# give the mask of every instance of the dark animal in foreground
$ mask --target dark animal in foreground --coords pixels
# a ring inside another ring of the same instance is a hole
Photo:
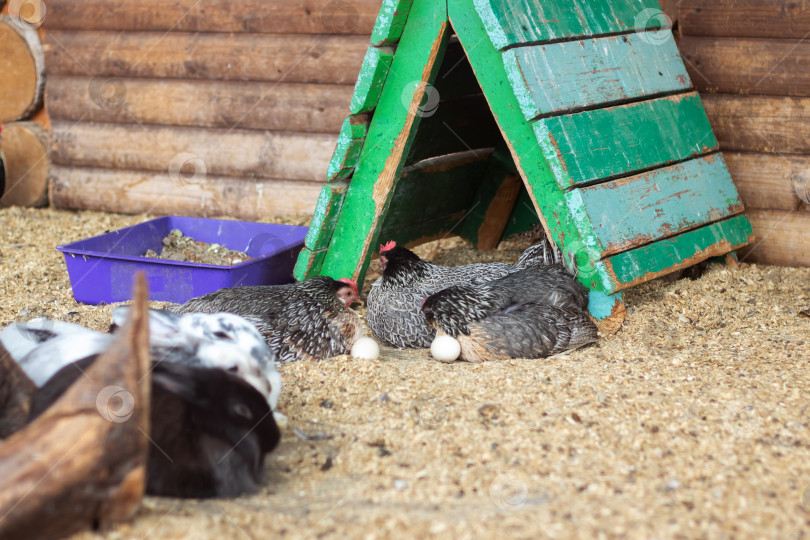
[[[456,338],[461,346],[461,359],[476,362],[495,359],[516,358],[542,358],[583,346],[597,340],[597,328],[588,315],[587,308],[588,299],[587,290],[562,266],[557,264],[524,269],[484,284],[476,285],[453,286],[432,295],[425,301],[421,309],[427,320],[442,332]]]
[[[242,316],[256,326],[270,347],[277,355],[280,363],[303,359],[323,359],[349,353],[352,345],[362,334],[362,326],[359,315],[349,306],[359,298],[356,283],[347,279],[335,280],[325,276],[318,276],[299,283],[273,286],[251,286],[227,288],[193,299],[171,310],[177,313],[211,312],[228,312]]]
[[[504,263],[480,263],[451,267],[436,265],[423,260],[410,250],[390,242],[380,248],[380,264],[383,270],[382,277],[373,284],[367,299],[367,322],[375,336],[395,347],[404,348],[429,347],[436,333],[435,328],[430,325],[420,310],[422,303],[428,296],[448,287],[456,285],[475,285],[482,284],[528,267],[552,264],[554,257],[549,244],[545,240],[525,250],[514,266]]]

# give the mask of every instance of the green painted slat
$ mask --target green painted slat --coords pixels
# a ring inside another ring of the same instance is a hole
[[[493,47],[475,10],[474,0],[451,0],[448,5],[451,22],[464,48],[497,122],[510,148],[515,164],[542,212],[546,229],[550,231],[553,240],[561,246],[582,244],[577,228],[568,210],[564,196],[546,159],[544,153],[539,146],[531,124],[526,121],[509,84],[500,52]],[[517,203],[519,207],[524,203],[519,196]]]
[[[372,111],[376,106],[393,59],[393,50],[386,47],[378,48],[370,45],[364,58],[351,100],[350,109],[352,115]]]
[[[718,144],[699,97],[695,92],[624,105],[538,120],[532,123],[539,144],[548,160],[560,187],[565,189],[575,185],[634,172],[681,160],[716,149]]]
[[[351,180],[321,271],[325,275],[341,278],[351,274],[361,284],[378,236],[383,217],[392,195],[421,118],[417,113],[425,92],[425,84],[434,82],[449,38],[445,0],[414,0],[405,29],[397,46],[400,53],[396,54],[369,128],[364,147]]]
[[[614,292],[684,267],[690,266],[708,258],[724,254],[739,248],[753,241],[753,230],[746,216],[740,215],[724,221],[714,223],[682,234],[678,236],[615,255],[597,264],[597,270],[604,289],[608,292]]]
[[[313,251],[321,250],[327,247],[332,236],[335,224],[339,215],[348,185],[346,182],[332,182],[324,185],[319,196],[310,226],[305,239],[305,246]]]
[[[371,44],[375,46],[389,45],[394,44],[399,41],[407,19],[413,0],[383,0],[382,4],[373,28],[371,36]]]
[[[368,128],[369,119],[367,115],[356,116],[351,114],[344,122],[339,133],[336,147],[327,168],[327,181],[349,178],[354,170],[362,148]]]
[[[304,246],[300,252],[293,271],[293,275],[296,280],[302,281],[316,275],[319,275],[323,260],[327,251],[325,250],[314,252]]]
[[[574,109],[690,89],[691,83],[670,30],[604,37],[579,41],[521,47],[504,51],[503,56],[510,82],[526,119]]]
[[[474,0],[472,7],[478,14],[494,47],[499,50],[512,45],[580,37],[587,37],[646,28],[659,28],[667,25],[668,21],[663,15],[657,0],[570,0],[558,1],[536,0]],[[456,3],[450,0],[450,6]]]
[[[743,211],[743,206],[721,154],[713,154],[631,177],[573,190],[566,194],[569,209],[576,220],[584,243],[601,257],[677,234],[685,230],[726,218]]]

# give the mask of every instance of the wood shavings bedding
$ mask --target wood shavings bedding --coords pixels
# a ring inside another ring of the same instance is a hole
[[[261,538],[275,536],[333,538],[409,538],[430,535],[440,538],[806,538],[810,533],[810,319],[799,314],[810,307],[810,270],[742,264],[737,270],[713,264],[699,280],[655,281],[625,292],[628,317],[619,334],[601,337],[597,345],[545,360],[516,360],[479,364],[434,362],[425,350],[401,351],[383,347],[378,360],[353,360],[346,356],[323,362],[301,362],[281,366],[285,387],[279,407],[290,419],[280,448],[268,458],[268,473],[262,492],[233,500],[184,500],[147,498],[134,521],[103,534],[109,538]],[[8,208],[0,210],[0,325],[44,315],[106,330],[112,306],[81,306],[73,300],[62,257],[54,246],[144,221],[150,216]],[[419,254],[440,263],[515,259],[525,245],[512,245],[486,254],[473,251],[456,238],[418,247]]]

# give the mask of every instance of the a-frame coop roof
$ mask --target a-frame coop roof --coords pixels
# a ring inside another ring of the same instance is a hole
[[[692,85],[657,0],[384,0],[328,174],[295,274],[298,279],[320,274],[361,279],[380,240],[414,244],[453,232],[491,249],[506,232],[516,232],[539,220],[565,254],[576,259],[580,281],[591,289],[591,313],[602,319],[621,306],[622,289],[741,247],[752,240],[752,231],[699,98]]]

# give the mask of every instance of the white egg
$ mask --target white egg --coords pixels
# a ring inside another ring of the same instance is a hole
[[[453,337],[446,335],[438,335],[433,341],[430,348],[430,352],[435,359],[444,362],[453,362],[459,357],[461,350],[460,343]]]
[[[378,359],[380,350],[378,344],[374,339],[367,337],[361,337],[354,343],[351,349],[351,356],[360,359]]]

